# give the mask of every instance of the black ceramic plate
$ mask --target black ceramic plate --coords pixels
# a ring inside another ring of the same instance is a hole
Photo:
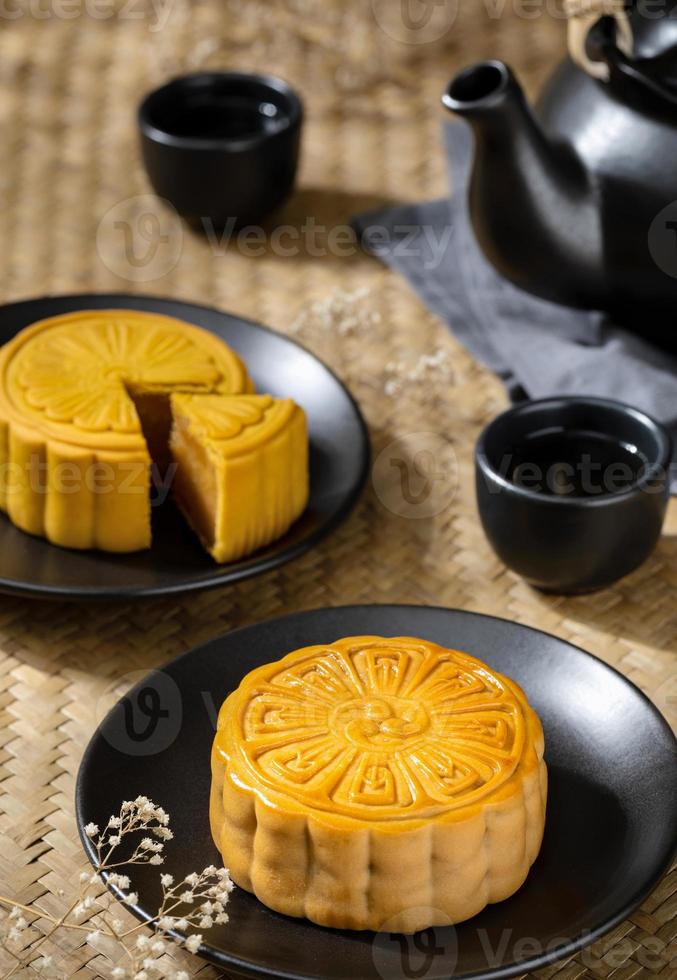
[[[292,395],[307,412],[309,425],[311,489],[308,509],[286,536],[244,560],[218,567],[206,554],[171,502],[153,510],[154,544],[150,550],[129,555],[68,551],[19,531],[0,513],[0,591],[47,598],[87,599],[123,599],[188,592],[227,584],[270,570],[306,552],[345,518],[358,498],[368,472],[369,446],[367,431],[357,405],[340,381],[325,365],[298,344],[262,326],[216,310],[172,300],[117,294],[89,294],[38,299],[0,307],[0,344],[7,342],[19,331],[36,320],[80,309],[130,308],[174,316],[199,325],[220,336],[244,358],[258,390],[277,395]]]
[[[550,778],[547,826],[542,851],[524,887],[515,895],[456,928],[429,930],[414,937],[335,931],[273,913],[246,892],[236,889],[230,902],[230,924],[211,931],[201,953],[232,976],[285,978],[291,980],[383,980],[511,977],[573,953],[623,920],[638,906],[666,869],[677,846],[677,743],[668,726],[646,697],[621,675],[587,653],[547,634],[491,617],[443,609],[400,606],[365,606],[312,611],[238,630],[182,656],[138,685],[105,719],[85,754],[78,780],[76,807],[80,830],[89,821],[104,823],[124,799],[146,794],[169,811],[176,838],[168,847],[166,868],[178,878],[219,860],[208,828],[209,762],[215,714],[224,698],[250,670],[305,645],[331,641],[350,634],[413,635],[466,650],[519,681],[543,721]],[[140,895],[137,913],[145,919],[158,908],[157,869],[139,868],[131,883]],[[150,703],[166,712],[147,736]]]

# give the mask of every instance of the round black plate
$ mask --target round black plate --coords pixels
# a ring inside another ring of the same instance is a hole
[[[85,599],[125,599],[181,593],[224,585],[266,572],[306,552],[340,523],[353,507],[366,480],[369,462],[369,437],[358,406],[336,376],[313,355],[294,342],[262,326],[213,309],[167,299],[118,294],[85,294],[36,299],[0,307],[0,344],[7,342],[19,331],[36,320],[80,309],[130,308],[169,315],[200,325],[221,337],[245,359],[258,391],[294,397],[307,412],[309,426],[311,485],[309,508],[284,537],[244,560],[218,567],[204,551],[170,500],[153,511],[154,544],[150,550],[129,555],[69,551],[19,531],[0,513],[0,591],[46,598]]]
[[[519,681],[543,721],[550,780],[547,826],[542,852],[519,893],[456,928],[429,930],[414,937],[335,931],[271,912],[249,894],[236,888],[229,908],[231,923],[208,932],[201,954],[234,976],[286,978],[290,980],[383,980],[511,977],[573,953],[629,916],[665,872],[677,845],[677,742],[664,720],[644,695],[617,672],[585,652],[547,634],[495,618],[445,609],[399,606],[366,606],[321,610],[294,615],[236,631],[180,657],[139,684],[105,719],[84,755],[77,786],[77,819],[90,859],[93,853],[81,830],[88,821],[105,823],[123,800],[145,794],[169,811],[176,838],[168,847],[165,869],[179,878],[219,860],[208,827],[209,761],[216,712],[225,697],[251,669],[304,645],[327,642],[346,635],[414,635],[468,651]],[[157,869],[133,868],[132,885],[140,893],[138,915],[145,919],[158,908]],[[169,713],[154,725],[148,715],[149,688],[158,692],[155,705]]]

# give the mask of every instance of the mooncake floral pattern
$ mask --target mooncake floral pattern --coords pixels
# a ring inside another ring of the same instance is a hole
[[[191,389],[208,390],[220,382],[221,374],[213,358],[187,335],[177,330],[109,317],[60,326],[39,333],[19,350],[10,367],[23,401],[28,408],[55,422],[72,424],[85,431],[130,433],[139,432],[140,425],[133,401],[127,390],[135,385],[159,389],[184,385]]]
[[[191,423],[204,436],[215,441],[227,440],[239,435],[247,428],[262,423],[267,412],[274,406],[272,397],[267,395],[241,395],[228,399],[206,395],[183,398],[181,403],[187,407]]]
[[[510,778],[521,758],[525,736],[523,709],[515,690],[467,655],[412,641],[377,640],[359,645],[318,648],[293,662],[273,665],[266,676],[257,671],[251,689],[240,690],[241,750],[247,768],[256,780],[309,806],[364,819],[427,817],[479,800]]]

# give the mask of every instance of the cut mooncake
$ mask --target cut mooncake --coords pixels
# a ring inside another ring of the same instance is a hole
[[[212,754],[211,826],[214,840],[234,881],[276,911],[331,927],[411,933],[427,927],[461,922],[480,912],[486,905],[506,899],[523,884],[541,846],[545,818],[547,783],[542,726],[518,685],[467,654],[413,638],[352,637],[324,646],[307,647],[251,672],[221,708]]]
[[[209,393],[212,398],[242,396],[247,399],[254,389],[244,363],[220,338],[205,330],[179,320],[156,314],[117,309],[75,312],[44,320],[25,329],[0,350],[0,507],[19,528],[65,547],[125,552],[147,548],[151,542],[150,501],[151,461],[164,473],[170,465],[171,395]],[[244,543],[267,538],[271,527],[284,524],[282,513],[270,514],[271,498],[263,501],[258,539],[255,531],[257,500],[249,500],[242,516],[247,533],[234,530],[222,553],[233,553],[233,540]],[[263,458],[258,465],[270,475],[271,450],[263,436],[259,443]],[[235,467],[229,468],[229,494],[232,499]],[[230,519],[238,520],[237,508],[229,504]],[[295,513],[300,491],[288,508]],[[232,533],[219,528],[223,542]],[[251,416],[251,405],[247,400],[244,415]],[[237,412],[230,400],[228,413]],[[288,484],[286,473],[279,485]],[[300,463],[297,484],[302,480]]]
[[[171,399],[173,422],[170,444],[173,459],[177,467],[173,482],[176,499],[188,521],[217,562],[232,561],[269,543],[283,534],[305,509],[308,498],[308,440],[304,411],[290,399],[275,399],[268,395],[225,396],[174,394]]]

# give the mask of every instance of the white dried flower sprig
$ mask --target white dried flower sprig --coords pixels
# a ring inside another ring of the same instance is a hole
[[[104,873],[108,884],[116,888],[124,905],[133,906],[138,903],[138,893],[131,891],[131,879],[119,869],[135,865],[162,865],[164,845],[174,837],[169,827],[169,815],[145,796],[139,796],[136,800],[123,802],[118,814],[111,816],[102,831],[94,822],[87,825],[84,831],[97,852],[96,870],[81,872],[79,893],[61,916],[52,915],[36,904],[24,906],[0,895],[0,906],[9,910],[0,933],[1,948],[15,961],[2,980],[29,969],[40,978],[54,976],[54,956],[36,954],[61,929],[82,933],[84,941],[109,960],[111,980],[151,980],[160,976],[173,980],[189,980],[188,972],[179,969],[166,954],[171,942],[194,954],[198,952],[203,938],[202,933],[190,930],[205,930],[228,922],[226,907],[234,886],[226,869],[210,866],[177,882],[170,874],[161,873],[162,900],[159,910],[151,921],[128,927],[116,913],[117,903],[111,894],[102,891]],[[115,959],[108,956],[100,946],[107,941],[114,943]],[[39,932],[33,925],[39,919],[48,923],[47,932]],[[128,844],[128,857],[121,856],[122,844]],[[153,930],[152,936],[140,932],[148,926]]]
[[[304,335],[315,329],[325,332],[332,332],[342,336],[358,335],[369,332],[381,323],[381,316],[379,312],[371,308],[363,302],[370,296],[370,291],[367,287],[349,291],[337,288],[325,299],[314,301],[302,310],[289,329],[292,335]]]
[[[395,397],[401,393],[404,388],[410,385],[423,385],[437,381],[444,381],[448,383],[453,383],[454,377],[454,370],[449,352],[443,348],[437,348],[432,353],[419,356],[413,363],[404,360],[387,362],[385,369],[386,379],[384,387],[385,394],[391,397]]]

